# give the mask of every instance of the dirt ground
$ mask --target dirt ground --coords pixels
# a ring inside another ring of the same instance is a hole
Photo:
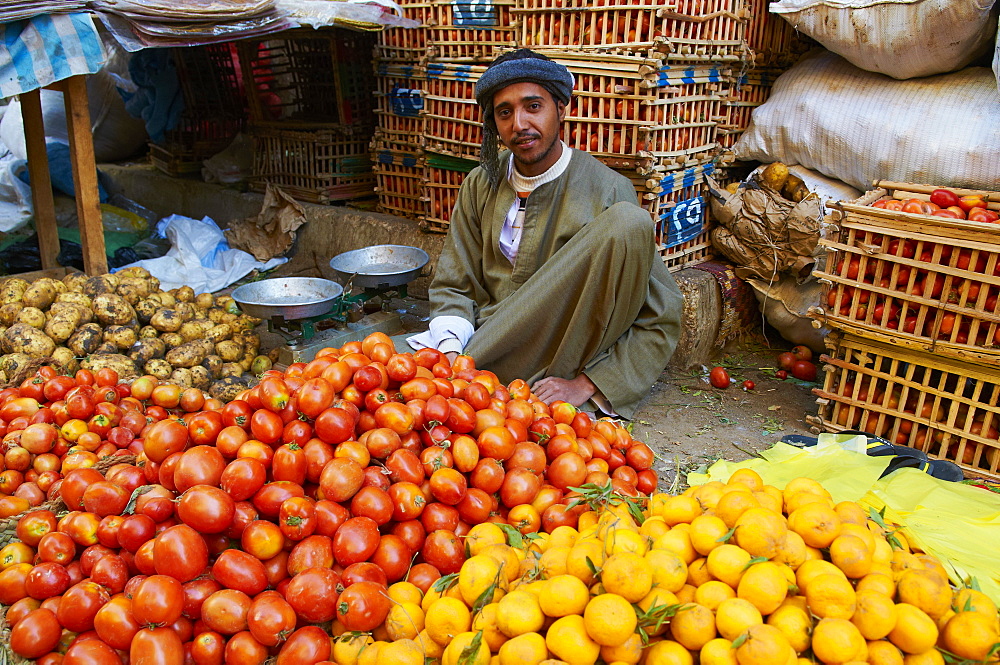
[[[793,379],[779,380],[774,378],[775,356],[789,347],[776,334],[765,340],[762,336],[729,346],[715,358],[716,364],[725,367],[737,382],[724,390],[714,389],[706,378],[711,367],[685,372],[666,370],[638,408],[633,423],[633,435],[652,447],[658,458],[654,466],[661,480],[661,487],[669,487],[675,480],[679,468],[682,473],[679,483],[684,483],[683,474],[709,465],[720,458],[735,461],[747,459],[756,452],[768,448],[787,434],[810,434],[805,416],[816,413],[815,397],[811,393],[812,384]],[[743,390],[741,384],[746,378],[756,383],[753,390]]]

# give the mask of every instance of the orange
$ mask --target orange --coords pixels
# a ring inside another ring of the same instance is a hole
[[[854,535],[862,539],[865,543],[870,553],[874,555],[876,546],[875,547],[876,538],[882,538],[882,535],[876,536],[871,529],[851,523],[841,523],[840,535]]]
[[[802,608],[789,604],[784,604],[767,617],[766,623],[779,629],[784,635],[796,653],[801,653],[808,649],[811,642],[812,620],[809,614]]]
[[[508,639],[499,629],[497,621],[498,607],[498,603],[489,603],[482,608],[473,618],[471,629],[473,632],[482,631],[484,640],[491,651],[495,653]]]
[[[491,655],[488,646],[480,639],[478,648],[472,649],[473,641],[479,633],[469,631],[458,634],[448,643],[441,657],[441,665],[486,665],[490,665]],[[390,660],[382,660],[380,652],[379,662],[394,662]]]
[[[788,482],[781,492],[786,501],[789,497],[801,492],[805,492],[829,498],[830,494],[819,482],[807,477],[798,477]]]
[[[698,587],[714,579],[707,567],[707,558],[703,557],[694,561],[687,568],[687,577],[685,582],[694,586]]]
[[[471,614],[468,607],[460,600],[454,598],[446,597],[438,600],[427,608],[424,619],[427,632],[434,641],[443,646],[448,644],[456,635],[468,631],[471,626]]]
[[[621,645],[634,633],[637,626],[637,617],[632,605],[624,598],[614,593],[605,593],[592,598],[586,607],[583,614],[584,624],[587,634],[600,645],[612,647]]]
[[[500,562],[488,555],[477,555],[471,557],[464,562],[460,569],[458,581],[459,590],[465,603],[471,607],[483,593],[492,587],[493,589],[489,602],[496,602],[501,598],[508,587],[508,580]]]
[[[498,650],[499,665],[537,665],[548,658],[548,650],[543,636],[537,633],[527,633],[506,641]]]
[[[491,557],[501,564],[508,582],[512,582],[520,576],[520,569],[521,561],[518,555],[519,550],[505,544],[489,544],[479,550],[479,555]]]
[[[812,647],[814,655],[825,663],[846,663],[864,658],[864,654],[867,650],[866,643],[858,628],[848,620],[835,618],[824,618],[819,621],[813,630],[812,639]]]
[[[888,636],[889,640],[903,651],[909,654],[920,654],[933,648],[937,641],[939,633],[936,623],[927,614],[915,606],[905,603],[896,604],[897,617],[896,624]]]
[[[471,557],[481,553],[482,549],[489,545],[496,544],[508,545],[504,531],[497,524],[490,522],[485,522],[472,527],[466,537],[466,544]]]
[[[641,556],[633,553],[623,553],[610,556],[604,564],[601,575],[601,581],[604,588],[607,592],[620,595],[630,602],[637,602],[647,594],[652,587],[653,579],[652,567],[648,561]],[[669,536],[671,532],[664,536]]]
[[[691,523],[690,536],[691,544],[700,555],[705,556],[712,550],[720,546],[725,542],[729,529],[717,515],[702,514],[695,518]]]
[[[879,573],[870,573],[858,581],[856,585],[856,591],[860,591],[867,590],[876,591],[891,598],[895,596],[896,585],[892,578],[887,575]]]
[[[662,588],[672,592],[676,592],[683,587],[688,576],[688,565],[675,553],[668,550],[654,550],[645,553],[645,558],[648,562],[652,570],[652,583],[654,587]]]
[[[735,545],[726,544],[711,551],[707,557],[707,569],[716,578],[728,584],[735,589],[739,582],[752,558],[750,554],[741,548]]]
[[[724,494],[719,500],[714,510],[715,514],[726,524],[727,528],[733,528],[736,524],[737,519],[746,511],[752,508],[760,508],[760,503],[748,489],[745,491],[731,491]]]
[[[332,655],[336,662],[345,665],[356,665],[361,651],[374,642],[370,635],[362,634],[349,634],[338,637],[332,641]]]
[[[418,636],[416,641],[427,658],[435,659],[439,659],[443,653],[444,647],[433,640],[429,635],[425,628]],[[339,659],[333,658],[338,663],[342,662]]]
[[[902,572],[897,581],[897,597],[900,602],[907,603],[916,606],[935,619],[945,614],[951,607],[952,592],[946,578],[941,578],[937,572],[925,569],[913,569]]]
[[[651,542],[653,541],[671,529],[661,517],[657,516],[647,518],[640,527],[639,533],[647,538]]]
[[[783,502],[780,492],[774,494],[761,490],[752,493],[759,503],[762,508],[779,515],[782,513]]]
[[[602,646],[600,652],[601,659],[606,663],[623,663],[627,665],[636,665],[641,659],[643,655],[643,644],[642,637],[637,633],[632,633],[623,644],[612,647]]]
[[[737,483],[741,483],[745,485],[752,491],[757,491],[762,490],[764,483],[762,478],[757,472],[752,469],[743,467],[736,470],[730,477],[727,482],[728,485],[733,485]]]
[[[945,665],[946,661],[940,651],[935,648],[919,654],[907,654],[904,658],[904,665]]]
[[[513,637],[530,632],[539,632],[545,623],[545,617],[540,606],[538,597],[529,591],[518,589],[507,594],[499,601],[497,611],[497,624],[501,632],[508,637]]]
[[[827,548],[841,532],[841,520],[835,511],[827,505],[820,503],[808,503],[788,515],[788,528],[801,536],[806,545],[817,548]]]
[[[695,592],[695,602],[706,607],[711,610],[715,610],[721,602],[729,598],[736,597],[736,592],[726,583],[716,580],[711,580],[698,586]]]
[[[1000,634],[997,629],[996,614],[992,618],[980,612],[970,611],[959,613],[952,617],[945,626],[942,635],[945,649],[965,659],[977,661],[985,661],[996,644],[1000,642]],[[991,662],[996,662],[995,657]]]
[[[859,630],[866,640],[878,640],[887,636],[895,626],[897,618],[896,608],[891,598],[875,590],[862,590],[856,592],[857,605],[851,620]]]
[[[424,611],[416,603],[401,603],[392,606],[385,621],[385,625],[390,639],[394,640],[407,639],[413,640],[424,629],[425,617]]]
[[[675,595],[679,603],[684,604],[695,602],[696,587],[689,584],[687,584],[681,589]]]
[[[904,661],[902,652],[890,642],[882,640],[868,642],[868,662],[872,665],[903,665]]]
[[[750,508],[740,515],[735,524],[735,541],[738,546],[746,550],[754,557],[774,558],[783,546],[787,529],[786,520],[779,514],[763,508]]]
[[[732,642],[723,638],[715,638],[706,643],[700,650],[699,659],[700,665],[738,665],[736,654],[736,650],[732,648]]]
[[[542,554],[538,562],[537,567],[542,577],[549,578],[559,575],[566,574],[568,558],[571,548],[562,546],[555,547],[549,546]],[[637,538],[639,534],[634,534]]]
[[[723,484],[717,481],[713,481],[694,489],[691,495],[696,499],[705,511],[714,510],[718,502],[722,495]]]
[[[738,637],[751,626],[763,623],[763,618],[759,610],[748,601],[740,598],[735,598],[722,601],[716,611],[716,629],[720,636],[732,641]]]
[[[841,576],[846,580],[846,577],[842,571],[830,562],[823,560],[808,560],[801,565],[796,571],[796,583],[799,588],[800,593],[804,593],[812,579],[823,574],[833,574]]]
[[[855,502],[851,501],[842,501],[834,506],[835,511],[841,519],[842,523],[853,523],[862,526],[866,526],[868,518],[867,514],[861,506]]]
[[[374,641],[363,648],[358,652],[356,661],[357,665],[376,665],[380,662],[379,658],[382,648],[388,644],[388,642],[382,641]]]
[[[771,562],[762,562],[749,567],[739,581],[737,589],[737,596],[749,601],[759,610],[762,615],[768,615],[777,609],[785,599],[788,591],[788,581],[779,565]]]
[[[822,618],[835,618],[847,620],[854,614],[856,607],[856,592],[849,582],[841,575],[827,574],[821,574],[809,581],[805,595],[811,612],[815,615]]]
[[[834,539],[829,548],[830,560],[850,578],[858,579],[868,574],[872,566],[872,556],[864,541],[860,538],[851,534],[843,534]]]
[[[691,523],[696,517],[702,513],[702,507],[693,496],[671,496],[666,499],[656,514],[664,519],[667,525],[672,526],[682,523]]]
[[[793,531],[786,531],[784,537],[784,541],[779,549],[778,553],[773,560],[779,563],[785,563],[794,570],[797,570],[799,566],[807,560],[808,556],[807,548],[801,536]]]
[[[658,538],[654,542],[651,549],[656,550],[664,550],[671,551],[678,555],[685,564],[689,564],[697,558],[698,554],[692,544],[689,532],[680,528],[680,524]]]
[[[997,607],[990,598],[980,591],[968,588],[962,588],[957,591],[954,596],[952,602],[952,608],[957,612],[973,611],[982,613],[989,617],[996,617],[998,612]]]
[[[699,650],[710,641],[716,638],[716,632],[715,617],[710,609],[700,604],[690,604],[680,608],[670,622],[669,629],[673,639],[691,651]]]
[[[590,584],[594,579],[594,569],[598,569],[604,564],[604,549],[598,541],[578,541],[570,550],[566,562],[566,573],[575,576],[586,584]]]
[[[670,640],[663,640],[650,645],[646,649],[644,665],[693,665],[693,657],[690,652],[678,643]]]
[[[742,643],[737,647],[736,652],[737,659],[740,665],[775,665],[786,663],[795,658],[794,651],[781,631],[774,627],[764,624],[749,627]]]
[[[403,638],[383,645],[379,652],[379,658],[381,662],[399,663],[401,665],[424,665],[424,654],[419,644],[411,639]]]
[[[555,620],[546,632],[545,640],[549,653],[571,665],[590,665],[596,661],[600,653],[600,645],[591,638],[587,632],[583,617],[578,615],[570,615]]]
[[[560,575],[543,582],[542,592],[538,596],[539,605],[543,613],[547,616],[556,618],[572,614],[582,614],[590,598],[589,590],[585,584],[577,577],[570,575]]]

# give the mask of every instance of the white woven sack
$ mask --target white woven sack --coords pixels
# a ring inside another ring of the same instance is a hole
[[[841,55],[858,67],[902,79],[933,75],[953,71],[966,66],[990,50],[997,27],[997,14],[990,11],[994,0],[781,0],[770,4],[770,11],[781,15],[798,30],[808,35],[830,50]]]
[[[739,160],[798,164],[866,191],[876,179],[991,190],[1000,189],[1000,94],[992,71],[986,68],[968,68],[956,73],[909,81],[899,81],[859,69],[833,53],[817,49],[776,80],[770,99],[753,112],[751,124],[733,149]]]
[[[998,90],[1000,90],[1000,31],[998,31],[996,45],[992,64],[992,68],[997,80]]]

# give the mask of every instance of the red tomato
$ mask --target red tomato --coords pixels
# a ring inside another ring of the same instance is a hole
[[[276,449],[271,462],[272,479],[278,481],[288,481],[301,485],[305,483],[308,462],[301,446],[293,443],[283,445]]]
[[[709,372],[709,381],[712,386],[718,389],[724,389],[729,387],[731,380],[727,370],[725,368],[716,366]]]
[[[404,577],[410,565],[413,553],[401,537],[393,534],[382,535],[379,544],[371,558],[371,562],[380,568],[384,573],[387,583],[398,581]]]
[[[305,492],[301,485],[286,481],[275,481],[264,485],[254,496],[252,500],[254,506],[259,510],[262,517],[269,519],[277,519],[281,504],[289,498],[304,496]]]
[[[353,439],[354,433],[355,420],[347,410],[337,407],[331,407],[324,410],[316,417],[314,427],[317,437],[324,442],[329,444],[334,445]]]
[[[945,189],[935,189],[930,196],[930,201],[943,208],[959,205],[959,197],[952,191]]]
[[[201,619],[209,629],[224,635],[233,635],[247,629],[247,616],[252,601],[245,593],[232,589],[219,589],[203,601],[201,611]]]
[[[345,567],[354,563],[368,560],[378,547],[380,537],[377,523],[369,517],[353,517],[345,522],[337,531],[333,539],[333,553],[338,564]]]
[[[467,481],[464,475],[454,468],[442,467],[432,473],[429,480],[431,493],[437,501],[452,506],[460,502],[467,492]]]
[[[965,219],[966,217],[962,214],[950,209],[943,209],[932,212],[931,215],[941,217],[955,219]],[[986,221],[984,220],[980,220],[972,219],[972,217],[968,217],[974,221]]]
[[[425,561],[443,574],[457,573],[465,559],[464,546],[460,539],[452,532],[442,530],[428,534],[423,545],[422,553]]]
[[[817,376],[817,370],[816,365],[808,361],[798,361],[793,366],[791,372],[794,377],[806,381],[815,381]]]
[[[167,419],[155,423],[148,428],[143,439],[143,448],[147,457],[154,462],[161,463],[170,455],[185,450],[188,443],[188,429],[177,420]]]
[[[743,381],[742,388],[746,391],[754,390],[755,386],[755,382],[748,379]]]
[[[63,627],[75,632],[84,632],[94,628],[94,618],[97,612],[110,598],[106,590],[96,583],[89,581],[84,581],[76,584],[69,589],[62,595],[56,615],[59,622]]]
[[[508,507],[529,503],[534,499],[541,487],[541,481],[537,475],[526,469],[513,469],[505,474],[500,490],[500,498],[504,505]]]
[[[282,643],[294,632],[296,624],[296,614],[294,608],[279,594],[275,592],[267,592],[259,595],[252,603],[247,616],[248,629],[257,641],[266,646],[275,646]]]
[[[18,521],[15,531],[15,535],[19,541],[31,547],[35,547],[41,538],[45,534],[55,530],[57,523],[55,516],[50,510],[36,510],[22,516]]]
[[[261,409],[254,412],[250,419],[250,432],[253,438],[269,445],[275,444],[281,439],[284,423],[279,415],[275,412],[264,409]]]
[[[353,497],[362,486],[364,477],[364,471],[361,465],[353,459],[342,457],[338,457],[328,462],[322,472],[319,483],[325,498],[334,501],[343,502]]]
[[[174,469],[173,480],[178,492],[183,492],[196,485],[219,485],[226,463],[222,455],[214,446],[206,445],[198,445],[184,451],[179,458]]]
[[[35,659],[55,649],[60,640],[62,628],[55,615],[50,609],[36,609],[17,622],[10,632],[10,647],[13,652],[26,659]]]
[[[221,413],[212,411],[204,411],[193,416],[187,419],[189,436],[191,442],[197,445],[214,445],[219,434],[225,427]]]
[[[132,600],[123,594],[114,597],[97,612],[94,622],[95,630],[100,638],[111,647],[124,650],[128,649],[134,636],[142,627],[136,620],[132,612]]]
[[[312,665],[329,660],[331,654],[331,641],[329,635],[318,626],[305,626],[290,634],[278,654],[276,665]]]
[[[171,627],[160,627],[159,628],[139,630],[133,638],[129,651],[129,665],[184,665],[184,649],[180,638]]]
[[[369,517],[379,526],[386,524],[393,519],[394,504],[393,500],[388,493],[379,488],[371,486],[367,486],[360,489],[351,500],[350,509],[352,515]]]
[[[977,195],[968,195],[960,197],[957,203],[957,205],[967,212],[976,207],[987,209],[987,204],[984,198],[980,195],[976,194]],[[2,417],[2,413],[0,413],[0,417]]]
[[[312,623],[321,623],[333,619],[337,613],[339,575],[331,569],[315,567],[306,569],[292,577],[284,592],[287,601],[304,621]]]
[[[267,468],[260,460],[249,458],[239,458],[228,463],[220,476],[219,485],[234,501],[243,501],[252,497],[263,487],[267,478]]]
[[[390,601],[384,586],[371,581],[363,581],[349,586],[341,593],[337,606],[337,619],[350,631],[356,631],[367,632],[375,629],[384,622],[390,608]]]
[[[144,626],[157,626],[173,624],[181,615],[184,604],[184,597],[182,585],[177,579],[164,575],[153,575],[143,580],[132,597],[132,613],[138,623]]]
[[[560,489],[564,490],[570,487],[578,487],[584,483],[587,473],[586,462],[578,453],[570,452],[565,452],[556,457],[549,466],[545,476],[551,484]]]
[[[250,596],[255,596],[267,587],[267,579],[263,563],[257,558],[250,554],[236,549],[227,549],[220,554],[212,566],[212,575],[219,583],[228,588],[241,591]]]
[[[393,483],[406,482],[421,484],[426,476],[424,468],[419,458],[414,452],[404,449],[399,449],[388,456],[385,461],[385,466],[390,472],[390,479]]]
[[[315,501],[307,497],[292,497],[283,501],[279,509],[278,524],[285,537],[292,541],[300,541],[314,533],[317,526],[317,520],[315,512]]]
[[[197,485],[187,490],[180,498],[176,508],[177,515],[184,523],[192,527],[200,533],[221,533],[227,530],[230,526],[235,513],[235,503],[228,493],[217,487],[206,485]]]
[[[293,576],[309,568],[317,567],[326,568],[331,567],[335,561],[332,538],[324,536],[315,535],[306,538],[295,544],[290,553],[287,565],[288,572]]]
[[[201,534],[185,523],[167,528],[156,537],[153,548],[153,554],[156,572],[161,575],[168,575],[183,583],[193,580],[204,572],[208,563],[208,546]]]
[[[348,509],[339,503],[329,500],[324,499],[316,502],[314,508],[316,519],[316,527],[315,534],[322,535],[332,538],[336,531],[351,515]]]

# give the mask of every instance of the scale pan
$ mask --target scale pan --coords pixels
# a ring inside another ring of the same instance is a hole
[[[354,286],[369,288],[389,288],[404,285],[420,276],[421,270],[429,261],[429,256],[425,251],[417,247],[398,245],[377,245],[350,251],[338,255],[330,260],[330,266],[345,284],[349,282]]]
[[[236,288],[231,295],[243,312],[256,317],[266,319],[279,315],[286,320],[304,319],[322,315],[331,311],[335,301],[343,294],[343,287],[335,282],[321,278],[290,277],[263,280],[242,285]]]

